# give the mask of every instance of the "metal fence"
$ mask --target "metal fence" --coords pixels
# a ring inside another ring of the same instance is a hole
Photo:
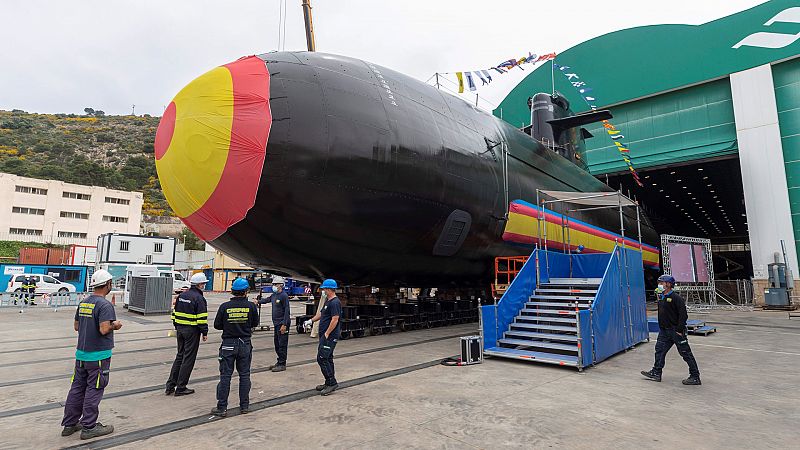
[[[752,311],[754,306],[754,292],[753,285],[751,280],[714,280],[714,291],[693,292],[695,291],[680,292],[685,296],[687,304],[687,310],[696,313],[709,313],[714,310]]]
[[[716,289],[718,296],[718,304],[725,304],[733,306],[753,306],[754,302],[754,288],[751,280],[716,280]]]
[[[0,240],[5,241],[14,241],[34,243],[44,244],[67,245],[76,244],[74,245],[94,246],[98,243],[95,240],[76,238],[60,237],[56,235],[48,234],[35,235],[33,234],[21,234],[4,232],[0,232]]]
[[[70,307],[75,307],[89,295],[88,293],[78,293],[74,292],[47,294],[35,297],[35,301],[31,302],[24,294],[15,292],[9,293],[0,293],[0,310],[7,309],[17,310],[21,313],[30,308],[37,308],[41,309],[50,308],[57,312],[59,308]]]

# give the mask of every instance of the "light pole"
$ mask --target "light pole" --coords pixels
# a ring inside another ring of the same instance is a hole
[[[53,244],[54,242],[54,230],[55,220],[51,221],[51,236],[50,243]]]

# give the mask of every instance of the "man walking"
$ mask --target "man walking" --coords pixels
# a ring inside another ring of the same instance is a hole
[[[288,295],[284,290],[285,281],[283,277],[275,276],[272,281],[272,293],[270,297],[266,299],[259,300],[259,304],[271,303],[272,309],[272,319],[274,330],[274,345],[277,356],[277,360],[276,364],[269,367],[272,372],[281,372],[286,370],[289,328],[291,324],[289,299]]]
[[[651,380],[660,382],[662,377],[662,371],[665,364],[666,355],[674,344],[677,348],[679,353],[689,367],[689,377],[681,382],[685,385],[701,385],[699,369],[688,342],[686,323],[688,316],[684,299],[673,290],[675,279],[668,275],[663,275],[658,278],[659,286],[657,290],[658,302],[658,321],[660,329],[655,348],[655,361],[652,371],[641,371],[642,375]]]
[[[74,316],[74,328],[78,335],[75,366],[70,389],[65,405],[62,423],[62,436],[69,436],[81,430],[81,439],[88,439],[113,433],[114,428],[110,425],[104,425],[98,422],[99,404],[109,380],[110,363],[114,344],[114,331],[122,328],[122,323],[116,319],[114,306],[104,298],[111,290],[112,277],[110,273],[102,269],[95,272],[91,277],[90,286],[94,293],[80,303]]]
[[[252,351],[251,337],[253,328],[259,326],[259,316],[256,304],[248,301],[246,296],[249,284],[245,278],[237,278],[232,285],[233,298],[220,306],[214,321],[214,328],[222,331],[222,341],[219,352],[220,372],[220,381],[217,386],[216,396],[217,405],[210,413],[224,418],[227,414],[227,409],[231,378],[235,367],[239,375],[239,394],[240,414],[247,414],[249,410],[249,392],[251,387],[250,374]]]
[[[170,395],[174,393],[175,397],[192,394],[196,391],[186,387],[194,367],[199,347],[201,336],[203,341],[207,341],[208,329],[208,321],[207,303],[203,295],[203,290],[208,280],[203,273],[195,273],[190,279],[191,287],[179,295],[176,300],[172,315],[172,319],[177,335],[177,353],[171,369],[170,376],[166,383],[165,395]]]
[[[324,292],[327,299],[321,310],[313,318],[306,322],[306,326],[314,322],[319,321],[320,323],[319,332],[320,330],[317,360],[326,383],[316,386],[316,390],[321,392],[321,395],[325,396],[329,395],[338,388],[338,383],[335,377],[335,373],[333,359],[333,353],[337,342],[339,338],[341,325],[339,320],[342,312],[341,302],[336,295],[335,290],[339,287],[334,279],[325,279],[320,287]]]

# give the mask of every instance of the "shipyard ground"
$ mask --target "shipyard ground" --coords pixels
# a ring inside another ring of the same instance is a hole
[[[789,320],[785,312],[721,313],[699,316],[720,329],[716,334],[690,339],[702,372],[702,387],[681,386],[687,369],[675,350],[670,353],[662,384],[644,380],[638,372],[652,366],[654,339],[585,371],[494,358],[476,366],[448,367],[437,364],[443,358],[457,353],[458,337],[477,333],[477,323],[347,340],[337,346],[335,362],[341,389],[328,397],[321,397],[312,389],[322,381],[315,359],[316,344],[309,336],[291,335],[288,370],[279,374],[264,370],[274,360],[271,332],[260,332],[254,339],[252,413],[243,417],[234,408],[227,419],[214,418],[208,413],[215,404],[219,332],[213,331],[201,348],[190,386],[198,391],[193,395],[177,398],[164,396],[163,387],[174,353],[174,339],[166,336],[171,327],[167,316],[137,316],[117,307],[124,328],[117,333],[110,383],[101,406],[100,422],[116,426],[115,434],[89,441],[60,436],[62,407],[69,386],[75,338],[71,328],[72,310],[31,309],[22,314],[8,308],[0,311],[3,364],[0,371],[0,448],[46,449],[85,445],[95,448],[500,448],[795,448],[800,413],[797,374],[800,369],[800,320]],[[224,296],[211,294],[210,310],[214,311]],[[234,376],[230,403],[237,406],[237,384]],[[304,306],[296,304],[292,313],[301,315]]]

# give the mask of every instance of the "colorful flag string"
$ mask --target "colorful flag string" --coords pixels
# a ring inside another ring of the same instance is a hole
[[[475,91],[478,87],[476,81],[477,79],[481,82],[480,86],[489,85],[493,80],[491,73],[504,74],[516,67],[524,71],[523,64],[533,64],[554,59],[557,53],[553,52],[541,55],[533,54],[529,52],[527,56],[515,59],[509,59],[487,69],[467,71],[437,73],[440,75],[455,75],[459,86],[458,92],[463,94],[465,87],[471,91]],[[463,80],[466,79],[466,87]]]
[[[627,144],[622,141],[626,138],[618,128],[617,128],[608,120],[603,120],[602,123],[607,134],[608,134],[626,165],[634,180],[640,187],[644,186],[630,159],[630,151]],[[593,112],[597,110],[596,106],[597,100],[595,94],[590,94],[593,90],[578,75],[575,71],[568,66],[561,66],[554,63],[554,68],[560,71],[566,77],[568,82],[574,87]]]

